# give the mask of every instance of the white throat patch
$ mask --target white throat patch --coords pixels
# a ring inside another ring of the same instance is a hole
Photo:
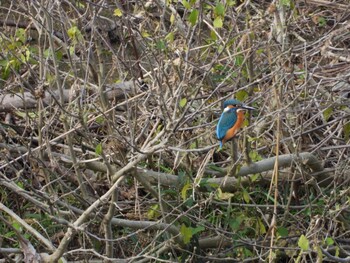
[[[232,108],[228,107],[225,107],[227,108],[224,108],[223,112],[226,112],[230,110]]]

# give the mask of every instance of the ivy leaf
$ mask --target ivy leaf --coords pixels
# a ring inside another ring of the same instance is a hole
[[[229,221],[229,225],[230,227],[233,231],[237,231],[240,227],[241,224],[243,220],[241,217],[235,217],[237,218],[233,218]]]
[[[102,153],[102,144],[98,144],[95,149],[95,153],[98,155],[101,155]]]
[[[334,244],[334,240],[330,237],[327,237],[325,240],[325,241],[328,247],[329,246],[330,246]]]
[[[102,116],[98,116],[100,117],[97,117],[95,121],[97,122],[95,123],[102,124],[103,124],[105,120],[106,119]]]
[[[171,43],[174,41],[174,32],[171,32],[167,34],[165,38],[167,40]]]
[[[72,27],[68,29],[67,33],[70,38],[74,38],[76,33],[78,29],[76,26],[72,26]]]
[[[182,2],[183,6],[187,9],[190,9],[191,7],[191,5],[188,1],[184,0]]]
[[[210,34],[211,39],[215,41],[216,39],[217,41],[217,36],[214,30],[212,30],[211,29]]]
[[[224,15],[225,11],[225,6],[221,3],[219,2],[216,6],[214,11],[216,15]]]
[[[187,191],[192,187],[190,183],[186,183],[188,184],[185,184],[181,191],[181,196],[183,200],[186,200],[187,198]]]
[[[118,9],[115,9],[113,14],[115,15],[113,16],[121,17],[122,15],[122,11],[121,10],[117,8]]]
[[[200,227],[192,228],[191,227],[192,233],[194,235],[200,232],[205,230],[206,229],[202,226],[198,226]]]
[[[180,230],[181,236],[182,234],[184,244],[188,244],[190,241],[193,235],[192,230],[191,228],[187,227],[183,224],[182,223]]]
[[[69,50],[69,54],[72,55],[75,53],[75,47],[74,46],[70,46],[68,50]]]
[[[244,101],[248,96],[248,92],[244,90],[239,90],[241,91],[237,91],[235,95],[236,98],[240,101]]]
[[[331,116],[333,112],[333,108],[331,107],[329,107],[323,111],[323,116],[326,122],[327,120],[328,122],[328,120]]]
[[[347,142],[349,140],[350,136],[350,122],[345,124],[344,124],[343,128],[344,134],[344,138]]]
[[[235,58],[235,65],[240,66],[243,64],[244,60],[244,56],[242,55],[237,55]]]
[[[318,25],[321,27],[323,27],[327,25],[327,22],[325,18],[323,17],[319,17],[318,20]]]
[[[277,234],[278,232],[279,236],[283,237],[287,237],[288,235],[288,229],[284,227],[278,227],[277,230]]]
[[[298,245],[303,251],[307,251],[309,248],[309,242],[307,238],[306,239],[305,235],[301,235],[298,241]]]
[[[265,234],[266,232],[266,228],[261,219],[259,217],[258,219],[258,225],[260,234]]]
[[[199,13],[200,12],[196,9],[193,9],[188,18],[192,26],[194,26],[197,22],[198,17]]]
[[[184,244],[188,244],[190,241],[193,235],[194,235],[206,229],[202,226],[196,227],[197,228],[188,227],[184,224],[182,224],[180,230],[180,232],[183,238]]]
[[[141,33],[142,37],[146,38],[151,36],[150,35],[146,30],[142,30]]]
[[[22,227],[20,223],[16,221],[13,221],[12,224],[13,227],[20,232],[22,231]]]
[[[151,206],[149,210],[147,212],[147,216],[149,220],[155,219],[160,216],[159,208],[159,204],[154,204],[156,205]]]
[[[79,40],[82,36],[81,32],[80,31],[77,26],[72,26],[72,27],[68,29],[67,33],[70,38],[73,39],[77,39]]]
[[[249,154],[249,156],[254,162],[259,161],[263,159],[260,154],[256,151],[250,151]]]
[[[222,192],[221,188],[218,188],[217,191],[217,198],[221,200],[227,200],[234,196],[234,194],[230,193]]]
[[[170,17],[170,23],[173,24],[175,20],[175,15],[172,13]]]
[[[221,17],[216,17],[213,23],[214,27],[217,28],[221,28],[223,26],[223,22]]]
[[[157,48],[162,51],[166,49],[166,45],[164,41],[163,40],[159,40],[156,44]]]
[[[187,103],[187,99],[186,98],[182,98],[179,103],[180,108],[186,107],[185,106]]]
[[[249,203],[250,202],[250,198],[249,193],[245,190],[243,190],[243,198],[246,203]]]
[[[15,34],[17,38],[21,43],[25,43],[26,41],[26,31],[23,29],[22,28],[18,29],[15,33]]]
[[[291,5],[291,1],[289,0],[280,0],[280,4],[283,6],[290,7]]]

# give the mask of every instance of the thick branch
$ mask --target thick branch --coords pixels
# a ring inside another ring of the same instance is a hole
[[[323,171],[323,167],[321,163],[313,154],[306,152],[297,155],[293,154],[279,155],[278,161],[279,169],[289,167],[295,162],[301,161],[301,162],[312,170],[312,172],[319,174]],[[275,156],[270,158],[266,159],[241,168],[235,177],[247,177],[240,180],[241,183],[249,183],[250,181],[248,175],[260,173],[272,170],[274,166],[276,160]],[[178,176],[148,170],[139,168],[137,172],[147,177],[151,184],[157,184],[159,181],[162,185],[171,186],[175,186],[178,182]],[[206,181],[210,184],[214,184],[221,185],[221,188],[226,191],[232,191],[236,190],[237,186],[237,179],[232,177],[226,178],[211,178]],[[325,178],[320,176],[317,180],[318,182]]]
[[[24,108],[28,109],[32,109],[37,107],[37,98],[30,92],[22,92],[24,93],[19,93],[0,95],[0,112],[7,112]],[[107,85],[105,93],[109,100],[116,99],[126,99],[128,95],[133,94],[136,89],[135,81],[127,81],[122,83]],[[51,92],[45,91],[42,97],[42,99],[44,106],[48,106],[59,99],[59,91],[58,90]],[[64,89],[62,94],[64,103],[67,103],[71,100],[77,97],[78,94],[75,93],[74,90],[68,89]]]

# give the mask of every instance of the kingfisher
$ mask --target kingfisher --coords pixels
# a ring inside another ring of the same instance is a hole
[[[217,125],[216,130],[217,137],[220,142],[220,148],[222,148],[223,144],[227,141],[233,138],[241,127],[243,123],[244,119],[244,115],[246,110],[254,110],[255,108],[245,105],[239,101],[234,99],[230,99],[224,102],[224,109],[222,114]]]

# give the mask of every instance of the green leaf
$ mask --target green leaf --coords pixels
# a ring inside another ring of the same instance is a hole
[[[215,29],[216,28],[221,28],[223,26],[223,22],[221,17],[216,17],[213,23]]]
[[[323,111],[323,116],[326,122],[327,120],[328,122],[328,120],[331,116],[333,112],[333,108],[331,107],[329,107]]]
[[[223,168],[215,165],[208,165],[208,168],[214,171],[221,172],[219,173],[224,173],[225,171]]]
[[[327,22],[325,18],[323,17],[318,17],[318,24],[321,28],[322,27],[326,26]]]
[[[218,188],[217,191],[217,198],[221,200],[227,200],[234,196],[234,194],[230,193],[222,192],[221,188]]]
[[[330,237],[327,237],[325,240],[325,241],[328,247],[329,246],[330,246],[334,244],[334,240]]]
[[[56,57],[58,61],[61,61],[63,57],[63,52],[60,50],[59,50],[55,52]]]
[[[200,12],[196,9],[193,9],[188,18],[192,26],[194,26],[197,22],[198,17],[199,13]]]
[[[16,221],[13,221],[12,224],[13,228],[14,228],[19,231],[21,232],[22,231],[22,227],[20,223]]]
[[[42,219],[42,214],[34,213],[27,213],[25,214],[26,218],[29,218],[38,220]]]
[[[165,38],[167,40],[171,43],[174,41],[174,32],[171,32],[167,34]]]
[[[258,55],[264,54],[263,53],[265,50],[261,48],[257,50],[256,53]]]
[[[226,0],[227,5],[230,6],[235,6],[237,4],[236,0]]]
[[[190,144],[189,149],[194,149],[198,148],[198,144],[197,141],[194,141]]]
[[[20,181],[16,183],[16,185],[23,189],[24,189],[24,185],[22,181],[21,183]]]
[[[16,111],[15,114],[20,117],[24,119],[28,117],[32,119],[36,118],[37,116],[38,115],[34,112],[29,111],[29,112]]]
[[[248,192],[244,189],[243,192],[243,198],[246,203],[249,203],[250,201],[250,197]]]
[[[278,227],[277,230],[277,234],[278,232],[279,236],[283,237],[287,237],[288,235],[288,229],[284,227]]]
[[[191,189],[192,187],[191,183],[186,183],[188,184],[185,184],[181,191],[181,196],[183,200],[186,200],[187,198],[187,191]]]
[[[19,41],[23,44],[26,42],[26,31],[24,29],[20,28],[21,29],[17,29],[15,33],[16,36]]]
[[[243,64],[244,60],[244,56],[242,55],[237,55],[235,58],[235,65],[237,66],[241,66]]]
[[[254,174],[250,176],[250,180],[253,182],[257,181],[260,177],[260,174]]]
[[[163,40],[159,40],[156,45],[158,49],[163,51],[164,50],[166,49],[166,45],[164,41]]]
[[[179,103],[180,108],[186,107],[185,106],[187,103],[187,99],[186,98],[182,98]]]
[[[184,244],[188,244],[190,241],[193,235],[194,235],[206,229],[202,226],[196,227],[197,228],[188,227],[184,224],[182,224],[180,228],[180,232],[183,238]]]
[[[205,230],[206,229],[202,226],[198,226],[200,227],[192,228],[191,227],[192,233],[194,235]]]
[[[170,17],[170,23],[173,24],[175,20],[175,15],[172,13]]]
[[[159,204],[155,204],[154,206],[153,204],[147,212],[147,216],[149,220],[155,219],[159,217],[160,215],[159,208]]]
[[[183,6],[187,9],[190,9],[191,7],[191,5],[188,1],[184,0],[182,2]]]
[[[115,15],[113,16],[121,17],[123,15],[121,10],[117,8],[118,9],[115,9],[113,14]]]
[[[105,117],[104,116],[100,116],[96,118],[95,122],[99,124],[103,124],[105,121]]]
[[[259,161],[263,159],[260,154],[256,151],[253,151],[253,150],[249,152],[249,157],[250,157],[252,161],[257,162],[255,161]]]
[[[229,225],[232,230],[233,231],[237,231],[239,229],[242,222],[242,218],[241,217],[237,217],[235,218],[231,218],[233,219],[229,221]]]
[[[98,144],[95,149],[95,153],[98,155],[101,155],[102,153],[102,144]]]
[[[258,224],[259,230],[259,234],[265,234],[266,232],[266,228],[261,219],[259,217],[258,220]]]
[[[70,46],[68,50],[69,50],[69,54],[72,55],[75,53],[75,47],[74,46]]]
[[[309,242],[307,238],[306,239],[305,235],[301,235],[298,241],[298,245],[302,250],[303,251],[307,251],[309,248]]]
[[[150,35],[146,30],[142,30],[141,33],[142,37],[146,38],[151,36]]]
[[[340,251],[339,246],[336,246],[335,249],[335,256],[338,257],[339,257],[340,253]]]
[[[20,59],[22,63],[28,62],[30,57],[30,52],[27,48],[25,52],[20,54]]]
[[[248,92],[245,90],[240,90],[236,92],[235,97],[240,101],[244,101],[248,96]]]
[[[288,7],[290,7],[291,4],[291,0],[280,0],[280,5]]]
[[[49,58],[50,57],[52,52],[51,53],[51,49],[47,48],[49,49],[45,49],[43,53],[43,54],[45,58]]]
[[[344,138],[347,142],[349,140],[350,136],[350,122],[349,122],[345,124],[344,124],[343,128],[344,134]]]
[[[81,33],[77,26],[72,26],[72,27],[68,29],[67,33],[70,38],[73,39],[78,39],[81,35]]]
[[[187,227],[183,224],[182,223],[180,230],[181,236],[182,234],[184,244],[188,244],[190,241],[193,235],[192,230],[192,229]]]
[[[211,39],[215,41],[216,39],[217,41],[217,36],[214,30],[212,30],[211,29],[210,34]]]
[[[225,6],[221,3],[219,2],[216,6],[214,10],[215,14],[221,16],[219,15],[224,15],[225,11]]]
[[[255,255],[252,251],[245,247],[243,247],[243,252],[244,258],[250,258],[254,256]]]

